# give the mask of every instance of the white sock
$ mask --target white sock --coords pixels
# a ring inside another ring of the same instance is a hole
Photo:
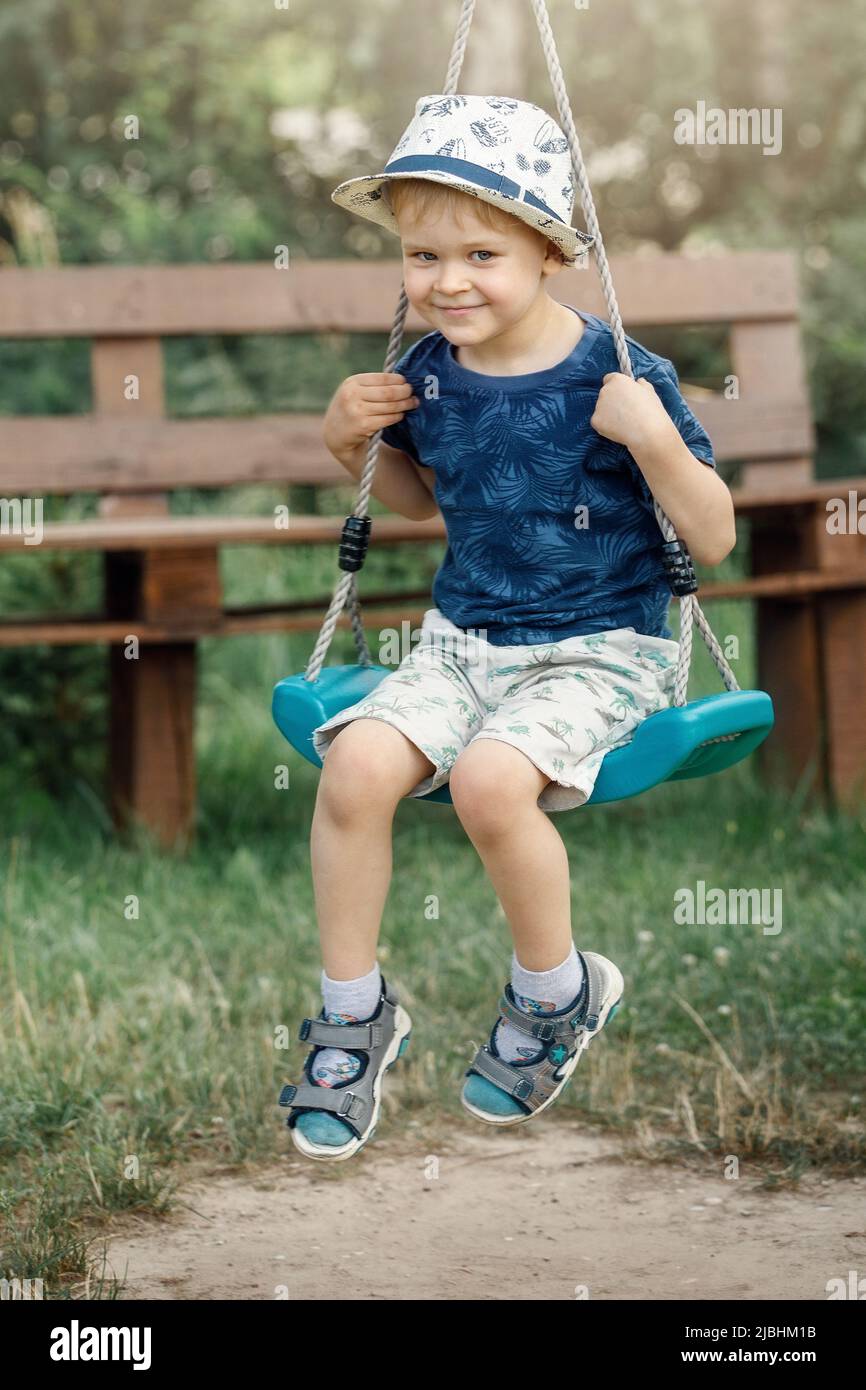
[[[379,999],[381,982],[378,960],[368,974],[351,980],[332,980],[322,969],[321,984],[326,1021],[331,1023],[348,1024],[368,1019],[374,1012]],[[360,1070],[361,1062],[358,1056],[338,1048],[329,1047],[320,1050],[311,1068],[314,1084],[330,1088],[339,1083],[354,1078]]]
[[[511,981],[517,1007],[530,1014],[541,1015],[558,1011],[573,1003],[582,991],[584,970],[573,941],[570,953],[559,966],[545,972],[534,972],[524,969],[513,953]],[[527,1059],[535,1056],[541,1051],[543,1044],[522,1032],[506,1019],[497,1026],[495,1040],[500,1056],[507,1062]]]

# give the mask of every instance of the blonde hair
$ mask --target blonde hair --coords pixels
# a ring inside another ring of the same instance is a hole
[[[396,217],[409,204],[422,216],[446,210],[459,222],[461,211],[466,211],[466,205],[470,202],[479,219],[492,229],[505,228],[512,220],[509,215],[486,201],[449,186],[431,180],[403,178],[384,182],[381,186],[383,199]]]
[[[462,226],[461,216],[469,203],[479,219],[492,230],[508,231],[515,221],[514,216],[481,198],[477,198],[451,186],[438,183],[432,180],[399,178],[385,181],[380,186],[383,200],[396,217],[409,204],[422,219],[429,214],[439,215],[444,209]],[[535,232],[545,243],[549,240],[540,232]],[[550,243],[556,252],[562,253],[555,243]]]

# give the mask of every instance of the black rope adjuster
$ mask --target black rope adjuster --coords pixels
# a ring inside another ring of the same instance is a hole
[[[360,570],[365,562],[372,522],[371,516],[358,517],[354,514],[346,518],[342,530],[338,561],[339,566],[343,571],[354,572]]]
[[[662,564],[665,570],[669,586],[674,595],[681,596],[698,591],[698,583],[691,557],[685,544],[681,539],[663,543],[660,548]]]

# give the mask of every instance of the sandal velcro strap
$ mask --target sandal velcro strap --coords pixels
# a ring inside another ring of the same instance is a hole
[[[543,1016],[534,1016],[518,1008],[509,994],[512,986],[506,986],[499,1001],[499,1013],[517,1028],[542,1043],[560,1042],[570,1046],[578,1033],[597,1030],[604,989],[604,981],[595,961],[578,952],[584,969],[584,982],[579,1001],[569,1013]]]
[[[536,1109],[550,1094],[556,1083],[553,1076],[555,1069],[546,1060],[535,1064],[523,1075],[503,1060],[494,1056],[486,1046],[478,1051],[472,1063],[470,1070],[482,1075],[508,1094],[522,1102],[530,1109]]]
[[[298,1037],[302,1041],[310,1041],[313,1045],[330,1046],[345,1049],[368,1049],[380,1046],[383,1040],[384,1032],[382,1022],[351,1024],[339,1024],[305,1018],[301,1024]]]
[[[559,1041],[569,1044],[573,1042],[575,1034],[575,1016],[579,1016],[581,1010],[576,1008],[571,1015],[544,1018],[531,1015],[521,1010],[509,1000],[507,995],[504,991],[498,1005],[500,1014],[521,1031],[544,1043]]]
[[[307,1107],[332,1112],[341,1117],[357,1122],[363,1118],[367,1105],[366,1100],[349,1089],[322,1087],[303,1083],[299,1085],[287,1085],[282,1088],[278,1104],[284,1107]]]

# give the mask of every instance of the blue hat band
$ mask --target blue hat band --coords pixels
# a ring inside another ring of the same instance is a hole
[[[446,172],[490,190],[500,192],[518,201],[526,202],[565,226],[564,219],[535,195],[507,176],[495,174],[485,167],[470,161],[444,156],[415,155],[403,157],[387,164],[383,172],[387,174],[401,173]]]

